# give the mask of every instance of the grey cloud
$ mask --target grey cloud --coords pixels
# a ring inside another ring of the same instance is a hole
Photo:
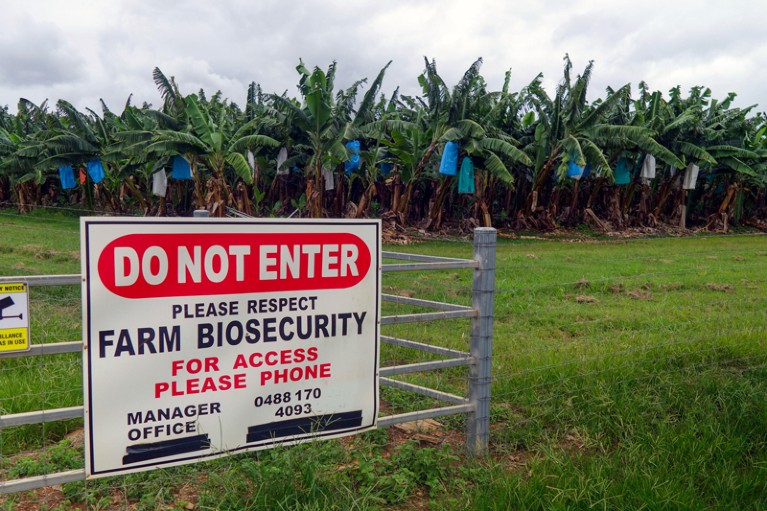
[[[732,5],[701,6],[692,0],[649,0],[629,6],[609,0],[544,0],[522,4],[491,0],[459,1],[391,0],[387,2],[328,0],[287,1],[283,0],[228,0],[220,2],[181,0],[115,0],[106,7],[87,10],[87,16],[70,16],[66,31],[54,25],[54,17],[45,28],[27,18],[10,25],[25,27],[0,34],[0,104],[15,104],[20,94],[66,98],[80,107],[99,107],[93,98],[103,97],[113,109],[121,108],[129,93],[134,93],[134,103],[161,102],[150,73],[158,65],[167,76],[175,76],[183,93],[195,92],[201,87],[211,94],[220,89],[227,99],[242,104],[250,81],[259,82],[266,92],[297,94],[297,60],[325,69],[334,59],[338,62],[336,86],[344,88],[362,77],[372,80],[388,60],[393,60],[382,89],[388,96],[397,85],[407,95],[421,92],[416,79],[423,69],[423,56],[436,59],[439,72],[451,88],[477,56],[485,57],[482,72],[491,88],[500,88],[506,70],[512,68],[512,88],[522,88],[540,71],[550,92],[562,75],[562,57],[569,52],[578,74],[590,59],[596,61],[591,90],[601,96],[605,87],[646,80],[653,89],[668,90],[666,79],[736,91],[750,104],[765,94],[753,81],[764,60],[762,20],[767,10],[763,1],[742,1]],[[70,0],[84,10],[88,2]],[[28,14],[31,9],[21,6],[15,10]],[[79,40],[82,33],[89,34],[86,43]]]
[[[83,60],[72,49],[68,47],[62,30],[50,24],[36,22],[32,17],[26,17],[19,23],[13,24],[10,28],[0,33],[0,84],[15,86],[51,86],[79,80],[85,68]]]

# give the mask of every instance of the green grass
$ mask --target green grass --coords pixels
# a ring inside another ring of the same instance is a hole
[[[499,242],[496,288],[492,444],[497,474],[492,483],[468,492],[455,508],[494,509],[761,509],[767,507],[767,344],[765,340],[767,241],[762,235],[574,243],[534,240]],[[426,291],[436,297],[450,292],[423,274],[400,279],[405,289]],[[441,255],[470,256],[471,246],[443,243],[406,247],[418,252],[439,249]],[[417,334],[419,328],[405,327],[399,335]],[[446,335],[446,329],[431,332],[434,341]]]
[[[587,238],[498,238],[490,458],[472,461],[455,442],[442,447],[397,441],[386,431],[377,431],[344,441],[327,441],[234,457],[203,464],[65,486],[61,510],[84,503],[93,508],[183,509],[192,496],[199,509],[767,509],[767,237],[746,235],[618,240]],[[0,214],[0,275],[79,272],[77,218]],[[78,355],[0,360],[0,407],[4,413],[80,404],[81,378]],[[80,427],[76,420],[62,424],[0,430],[0,479],[70,469],[82,452],[64,434]],[[33,288],[33,342],[58,342],[80,339],[79,288]],[[471,302],[471,271],[451,270],[384,274],[384,292],[466,304]],[[463,350],[469,349],[469,321],[387,326],[383,333]],[[466,392],[466,370],[456,369],[409,376],[404,379],[455,393]],[[455,257],[472,257],[471,242],[441,240],[385,249]],[[433,405],[433,401],[383,387],[381,394],[392,412]],[[429,355],[382,346],[382,365],[434,359]],[[459,415],[441,420],[460,439],[464,420]],[[417,308],[386,303],[385,314],[409,313]],[[19,495],[0,500],[0,509],[10,509],[26,497]],[[55,446],[45,458],[34,449]]]

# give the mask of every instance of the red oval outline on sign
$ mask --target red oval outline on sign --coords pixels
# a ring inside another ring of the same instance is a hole
[[[186,233],[182,234],[131,234],[120,237],[110,242],[99,255],[97,267],[100,280],[109,291],[124,298],[147,298],[340,289],[349,288],[361,282],[371,267],[371,254],[369,248],[358,236],[348,233]]]

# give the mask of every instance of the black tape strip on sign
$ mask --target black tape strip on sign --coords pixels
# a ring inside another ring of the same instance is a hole
[[[195,436],[178,439],[161,441],[159,442],[138,444],[127,447],[126,454],[123,458],[123,465],[174,455],[205,450],[210,448],[210,441],[207,434],[194,435]]]
[[[362,426],[362,410],[300,418],[248,427],[247,442],[250,443],[296,435],[346,429]]]

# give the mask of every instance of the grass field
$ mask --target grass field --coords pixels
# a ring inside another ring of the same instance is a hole
[[[18,494],[0,499],[0,509],[17,509],[36,500],[40,509],[317,509],[767,509],[767,238],[759,234],[722,236],[634,239],[500,237],[498,243],[492,401],[491,456],[477,461],[463,455],[462,417],[445,418],[432,443],[397,430],[381,430],[342,441],[326,441],[145,474],[67,485],[53,494]],[[44,213],[22,216],[0,211],[0,275],[78,273],[79,220]],[[0,360],[0,414],[81,404],[81,380],[79,355]],[[0,430],[0,480],[82,467],[77,420],[64,423]],[[79,289],[32,288],[34,342],[63,342],[81,338]],[[385,274],[383,291],[466,304],[471,301],[471,272],[451,271]],[[387,327],[384,333],[464,350],[468,347],[468,321],[455,321]],[[472,242],[454,239],[385,247],[389,250],[471,258]],[[452,392],[465,392],[465,371],[453,370],[407,377]],[[414,409],[432,403],[384,388],[383,397],[391,411]],[[385,347],[381,365],[421,359],[414,354]],[[387,304],[384,313],[406,312],[406,307]]]

